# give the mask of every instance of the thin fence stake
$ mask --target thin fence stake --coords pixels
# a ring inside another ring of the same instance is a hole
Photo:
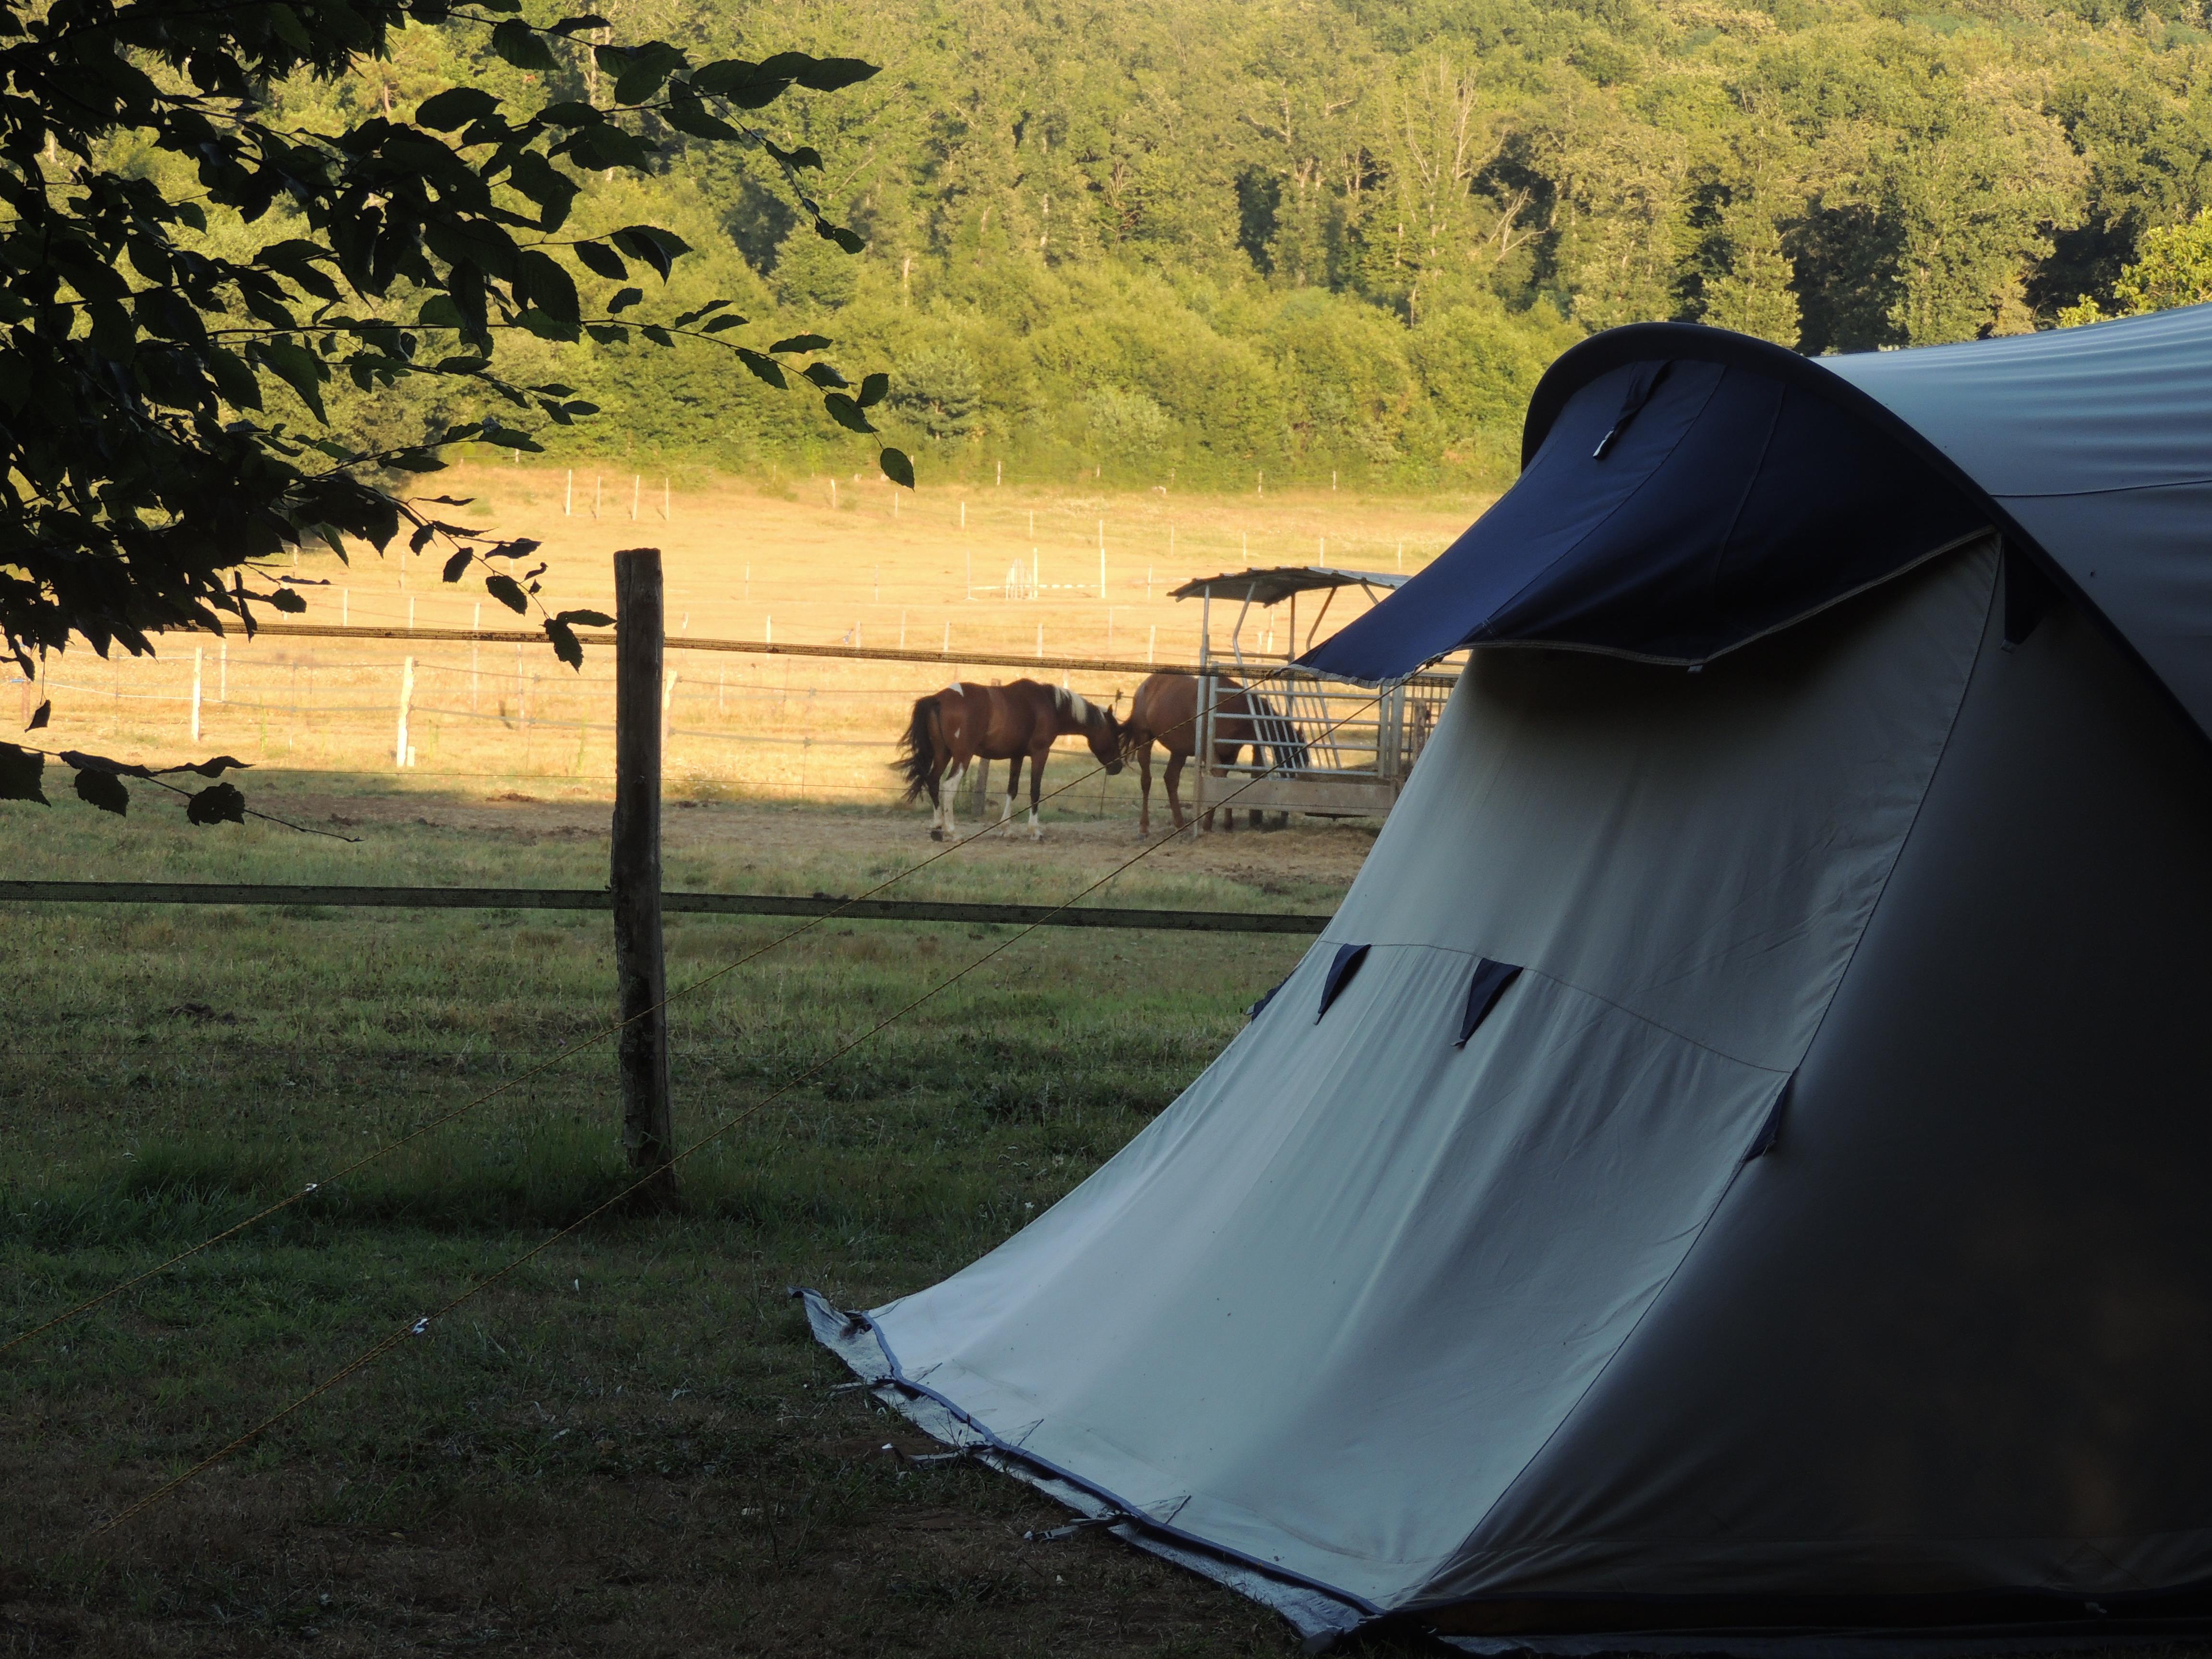
[[[594,478],[592,516],[596,521],[601,515],[602,493],[602,477],[595,474]]]
[[[899,635],[899,649],[902,650],[906,648],[907,612],[903,608],[901,612]]]
[[[631,521],[635,521],[639,515],[640,495],[641,485],[641,475],[634,475],[633,486],[633,499],[630,513]]]
[[[672,713],[673,695],[679,678],[679,672],[672,668],[665,671],[660,708],[661,733],[660,741],[664,757],[668,748],[672,721]]]
[[[1146,661],[1148,666],[1152,665],[1155,659],[1154,655],[1157,640],[1157,624],[1151,627],[1148,639]]]
[[[959,526],[964,530],[966,515],[965,511],[965,503],[964,499],[959,502]]]
[[[349,589],[341,587],[341,626],[349,626]]]
[[[665,521],[672,521],[672,512],[669,483],[668,478],[664,475],[663,501],[663,514]]]
[[[227,689],[228,672],[228,641],[218,645],[218,690],[216,701],[224,703],[228,702]]]
[[[573,468],[566,471],[564,497],[564,516],[573,516],[574,492],[574,476]]]
[[[414,683],[415,658],[410,656],[404,659],[396,739],[395,763],[396,769],[404,769],[410,763],[409,716]]]
[[[202,668],[204,648],[195,646],[193,654],[193,667],[190,712],[190,732],[191,740],[197,744],[201,737]]]

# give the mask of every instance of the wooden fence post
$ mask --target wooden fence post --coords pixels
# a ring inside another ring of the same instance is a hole
[[[671,1109],[671,1079],[661,908],[660,805],[665,618],[660,550],[642,548],[621,550],[613,556],[617,612],[617,779],[610,862],[620,1018],[624,1021],[618,1041],[624,1148],[632,1169],[654,1177],[643,1194],[662,1204],[673,1201],[678,1190]]]

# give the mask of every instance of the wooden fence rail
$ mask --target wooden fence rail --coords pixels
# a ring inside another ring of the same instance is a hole
[[[660,906],[665,912],[935,923],[1037,925],[1096,928],[1317,935],[1331,918],[1317,914],[1050,906],[762,895],[663,891]],[[611,910],[613,895],[599,889],[517,889],[0,879],[0,902],[149,903],[443,908]]]

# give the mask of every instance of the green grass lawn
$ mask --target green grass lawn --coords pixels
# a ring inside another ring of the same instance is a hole
[[[863,1307],[930,1283],[1014,1231],[1127,1140],[1202,1068],[1307,945],[1301,938],[1040,931],[687,1162],[681,1213],[593,1223],[114,1534],[89,1528],[608,1196],[621,1185],[611,1049],[604,1042],[80,1320],[0,1357],[9,1526],[0,1546],[0,1651],[237,1653],[480,1648],[533,1653],[1288,1653],[1296,1644],[1273,1615],[1108,1539],[1023,1543],[1063,1514],[1017,1483],[969,1467],[906,1468],[921,1437],[852,1392],[786,1293],[803,1283]],[[7,1054],[0,1084],[0,1318],[21,1330],[518,1074],[609,1019],[611,939],[603,915],[6,906]],[[352,846],[256,826],[195,832],[166,815],[118,823],[79,806],[0,805],[11,875],[589,885],[603,879],[605,803],[492,804],[421,793],[339,800],[329,779],[261,779],[254,803],[362,837]],[[679,1139],[704,1135],[1015,930],[832,922],[678,1000],[672,1012]],[[729,805],[670,811],[670,885],[851,893],[934,851],[909,816]],[[1369,831],[1319,825],[1175,848],[1115,882],[1103,902],[1328,909],[1366,846]],[[1046,842],[984,842],[895,894],[1036,901],[1077,890],[1136,850],[1122,825]],[[792,924],[692,916],[670,919],[671,983],[699,981]]]

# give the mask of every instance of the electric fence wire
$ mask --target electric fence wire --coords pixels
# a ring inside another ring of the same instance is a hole
[[[301,1204],[324,1187],[343,1180],[542,1075],[582,1050],[617,1035],[628,1025],[669,1006],[805,934],[838,919],[854,904],[874,896],[1002,827],[988,822],[983,826],[861,893],[842,900],[837,909],[811,919],[666,995],[659,1003],[568,1042],[537,1065],[350,1162],[321,1180],[309,1182],[225,1229],[40,1323],[0,1342],[0,1356],[92,1310],[270,1218]],[[1104,771],[1102,765],[1084,773],[1039,799],[1039,804],[1081,787]],[[1138,860],[1134,858],[1053,911],[1064,910]],[[1355,719],[1380,698],[1361,705],[1336,726]],[[1263,771],[1234,793],[1242,793],[1270,775]],[[1274,676],[1273,672],[1253,681],[1252,690]],[[1024,928],[1017,939],[1044,924],[1039,921]],[[846,1051],[838,1050],[820,1064],[826,1065]],[[1156,842],[1136,855],[1139,859],[1152,852]],[[804,1077],[783,1086],[786,1091]]]
[[[227,1443],[87,1532],[88,1542],[114,1531],[249,1445],[271,1429],[410,1340],[427,1335],[433,1325],[636,1194],[664,1179],[665,1172],[752,1119],[886,1029],[1025,939],[1045,923],[1038,921],[1000,942],[756,1102],[723,1121],[694,1143],[591,1210],[407,1325],[387,1334],[313,1386]],[[1066,910],[1115,879],[1182,832],[1170,830],[1156,836],[1125,861],[1054,908]],[[1215,810],[1226,809],[1239,795],[1266,780],[1263,771],[1214,804]],[[687,988],[694,989],[740,964],[733,963]],[[972,836],[945,850],[948,853],[967,844]],[[1378,696],[1347,719],[1381,702]]]

